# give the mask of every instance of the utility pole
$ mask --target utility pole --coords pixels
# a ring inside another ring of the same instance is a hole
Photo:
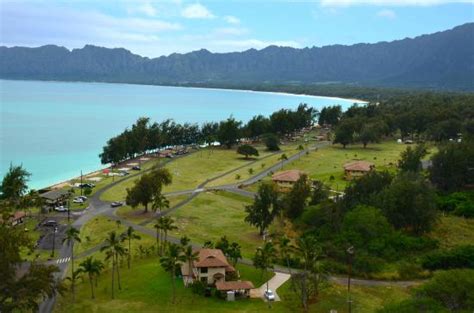
[[[81,197],[83,194],[83,174],[81,169],[80,182]]]
[[[354,247],[352,246],[350,246],[346,251],[348,255],[348,281],[347,285],[348,291],[348,312],[351,313],[352,313],[352,308],[351,289],[351,280],[352,268],[352,264],[354,253]]]

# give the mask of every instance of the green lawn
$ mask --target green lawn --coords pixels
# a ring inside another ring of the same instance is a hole
[[[474,244],[474,219],[469,219],[461,217],[448,215],[446,216],[441,216],[438,224],[434,228],[430,235],[433,238],[439,240],[441,248],[450,248],[461,245]]]
[[[110,272],[106,271],[99,277],[95,300],[91,300],[89,283],[87,278],[78,281],[76,301],[72,303],[70,292],[60,297],[54,311],[58,313],[67,312],[174,312],[222,312],[226,313],[241,312],[302,312],[296,296],[290,289],[288,281],[277,291],[284,301],[273,303],[270,309],[266,303],[259,299],[246,299],[233,302],[227,302],[214,296],[207,298],[193,294],[190,289],[184,288],[181,280],[177,279],[177,300],[175,304],[171,303],[171,278],[169,274],[163,271],[156,258],[149,258],[134,261],[130,270],[123,266],[121,270],[122,291],[116,291],[116,299],[112,300],[110,294],[111,283]],[[394,287],[378,287],[374,288],[353,286],[353,312],[367,313],[372,312],[384,305],[407,297],[407,290]],[[317,303],[310,305],[310,312],[327,312],[331,309],[336,309],[340,312],[347,312],[347,300],[344,286],[332,286],[321,294]],[[252,280],[256,286],[260,272],[249,266],[238,265],[243,280]]]
[[[170,234],[179,237],[186,235],[194,242],[201,244],[208,240],[215,242],[225,235],[227,236],[229,240],[238,242],[242,247],[242,254],[247,257],[252,256],[257,248],[262,242],[256,228],[252,227],[244,221],[246,214],[244,210],[245,205],[250,204],[252,200],[248,198],[225,192],[206,192],[198,196],[189,203],[172,214],[175,219],[178,229]]]
[[[116,212],[118,216],[131,221],[135,223],[138,223],[153,216],[155,214],[150,210],[146,215],[144,212],[144,208],[140,207],[134,209],[127,205],[119,208]],[[178,196],[171,196],[167,197],[170,203],[170,208],[171,208],[189,197],[189,195],[182,195]]]

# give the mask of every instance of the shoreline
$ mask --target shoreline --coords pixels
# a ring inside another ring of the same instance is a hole
[[[123,82],[113,82],[91,81],[69,80],[46,80],[24,79],[10,79],[0,78],[0,81],[5,80],[15,81],[34,82],[42,82],[49,83],[47,82],[66,83],[78,83],[101,84],[120,84],[136,86],[162,87],[167,88],[182,88],[204,90],[224,91],[233,92],[256,93],[273,94],[286,96],[293,97],[302,97],[324,99],[331,99],[336,100],[349,101],[360,104],[367,104],[370,102],[363,100],[359,99],[338,97],[317,95],[303,94],[286,92],[282,91],[261,91],[248,89],[230,88],[208,87],[184,86],[169,85],[155,84],[137,83]]]

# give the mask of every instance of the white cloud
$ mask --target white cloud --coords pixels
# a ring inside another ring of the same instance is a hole
[[[142,4],[137,7],[137,11],[142,13],[146,15],[151,17],[155,17],[157,15],[157,11],[151,3],[147,2]]]
[[[206,7],[198,3],[194,4],[191,4],[186,7],[181,11],[181,15],[186,18],[195,19],[210,19],[215,17]]]
[[[396,14],[393,10],[386,9],[378,11],[376,15],[379,17],[384,18],[390,19],[394,19],[396,18]]]
[[[454,3],[473,3],[473,0],[321,0],[321,6],[326,7],[345,7],[359,5],[364,5],[387,6],[429,6],[445,4]]]
[[[231,24],[236,25],[240,24],[240,19],[236,18],[238,17],[232,16],[224,16],[223,18],[227,23]]]

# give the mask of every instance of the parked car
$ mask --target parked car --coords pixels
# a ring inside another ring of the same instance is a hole
[[[132,170],[137,170],[137,171],[141,170],[140,166],[134,166],[133,165]]]
[[[57,221],[53,220],[49,220],[45,222],[44,221],[43,226],[50,227],[56,227],[58,225]]]
[[[68,208],[61,205],[62,206],[55,207],[54,210],[58,212],[67,212],[68,210]]]
[[[86,196],[79,196],[76,198],[80,198],[84,201],[85,201],[89,198]]]
[[[130,174],[130,173],[125,171],[121,171],[119,174],[121,175],[119,176],[125,176]]]
[[[275,300],[275,296],[272,290],[269,289],[264,292],[264,294],[265,298],[269,301],[273,301]]]
[[[95,186],[94,184],[90,183],[82,183],[84,184],[80,184],[79,187],[82,188],[94,188]]]
[[[73,200],[73,203],[77,203],[82,204],[86,201],[82,198],[80,197],[75,197]]]
[[[111,203],[111,207],[119,207],[123,205],[123,202],[117,201]]]

